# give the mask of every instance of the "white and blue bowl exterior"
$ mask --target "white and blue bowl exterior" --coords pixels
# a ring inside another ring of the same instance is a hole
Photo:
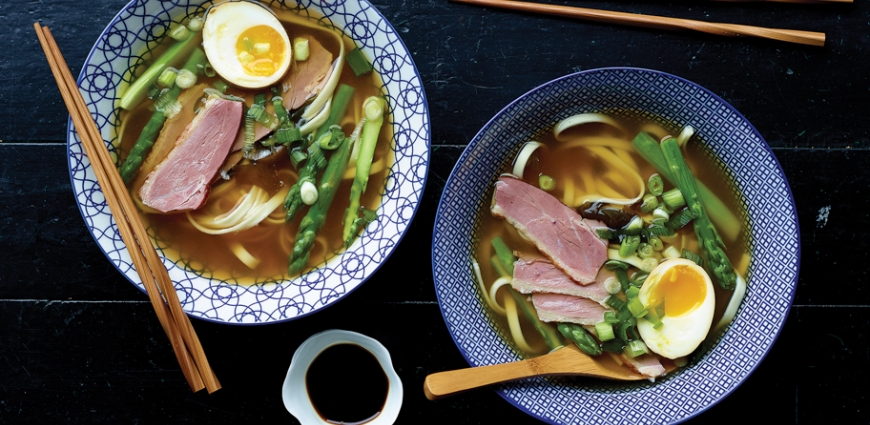
[[[429,168],[431,132],[428,108],[422,81],[409,53],[396,31],[373,5],[364,0],[335,0],[328,2],[302,0],[297,3],[290,1],[274,1],[274,6],[295,10],[305,16],[323,16],[318,20],[321,25],[341,30],[361,48],[382,78],[389,105],[389,123],[393,129],[392,147],[395,158],[384,187],[371,188],[382,192],[382,203],[378,210],[378,220],[370,224],[349,249],[304,275],[285,281],[265,280],[252,285],[239,285],[232,281],[217,279],[181,260],[166,258],[159,240],[156,245],[178,293],[184,311],[192,317],[220,323],[255,325],[288,321],[316,312],[334,303],[358,287],[382,265],[396,248],[416,213],[424,190]],[[148,50],[173,21],[178,22],[191,15],[201,15],[213,3],[190,0],[134,0],[116,15],[92,48],[78,79],[80,89],[109,149],[114,153],[120,109],[117,105],[122,90],[130,83],[132,69],[144,63]],[[70,122],[68,126],[68,156],[72,186],[85,222],[100,248],[119,271],[141,290],[145,290],[121,238],[77,133]]]
[[[501,170],[512,160],[521,145],[543,131],[551,131],[557,121],[578,113],[599,112],[660,122],[671,128],[694,126],[696,137],[723,173],[733,180],[733,188],[745,208],[744,225],[749,227],[752,259],[747,278],[748,291],[733,323],[698,362],[655,382],[622,383],[580,378],[535,378],[496,386],[497,393],[516,407],[534,417],[551,424],[666,424],[682,422],[704,411],[731,393],[751,374],[772,347],[783,326],[792,304],[798,278],[800,249],[798,221],[791,190],[775,156],[756,129],[734,108],[711,92],[687,80],[658,71],[633,68],[603,68],[575,73],[534,88],[497,113],[471,141],[448,178],[437,212],[433,236],[432,258],[435,287],[443,318],[459,350],[472,367],[520,360],[520,352],[502,336],[475,283],[471,261],[479,234],[479,216],[489,213],[491,188]]]

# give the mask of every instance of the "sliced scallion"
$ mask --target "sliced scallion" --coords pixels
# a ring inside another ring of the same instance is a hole
[[[509,273],[512,277],[514,268],[514,263],[516,259],[513,254],[513,253],[500,237],[496,236],[491,242],[492,245],[500,261],[504,267]]]
[[[640,243],[640,236],[636,235],[632,235],[623,237],[619,249],[619,255],[625,257],[629,256],[635,253]]]
[[[363,52],[357,47],[344,56],[346,61],[354,73],[357,77],[373,72],[373,67],[366,58]]]
[[[163,88],[169,88],[173,86],[178,75],[178,70],[172,67],[168,67],[162,71],[156,82],[157,86]]]
[[[686,205],[685,200],[682,193],[678,188],[674,188],[665,192],[661,194],[663,203],[669,207],[673,210],[680,208]]]
[[[543,174],[539,176],[539,187],[543,190],[549,192],[555,189],[556,183],[554,178],[548,175]]]
[[[639,340],[632,340],[634,341],[629,341],[625,348],[625,353],[628,357],[633,358],[649,353],[646,345],[643,341]]]
[[[182,89],[186,89],[191,87],[196,84],[197,78],[196,74],[192,71],[187,69],[182,69],[178,74],[175,80],[176,85]]]
[[[656,209],[659,205],[658,198],[654,195],[649,193],[643,196],[641,207],[640,208],[642,212],[647,213],[651,212]]]
[[[599,340],[603,342],[615,339],[615,335],[613,329],[613,325],[605,321],[602,321],[595,324],[595,330]]]
[[[186,39],[190,35],[190,31],[187,26],[181,25],[176,25],[170,30],[168,35],[172,38],[177,41],[181,41]]]
[[[309,43],[309,39],[302,37],[296,37],[293,41],[293,45],[294,59],[301,62],[307,60],[310,54]]]
[[[658,196],[662,195],[664,186],[663,181],[660,175],[655,173],[649,177],[648,182],[648,189],[653,196]]]

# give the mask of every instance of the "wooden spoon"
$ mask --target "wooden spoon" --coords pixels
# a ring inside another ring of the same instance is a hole
[[[460,392],[484,386],[538,376],[569,375],[628,381],[648,379],[625,366],[620,365],[609,355],[589,356],[572,345],[561,348],[542,356],[515,362],[485,366],[467,368],[435,373],[427,376],[424,382],[424,393],[429,400],[434,400]]]

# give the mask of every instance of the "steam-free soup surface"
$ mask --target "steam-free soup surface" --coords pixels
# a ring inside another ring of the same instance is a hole
[[[234,279],[241,284],[268,279],[280,279],[287,276],[288,257],[296,235],[299,221],[308,209],[303,209],[292,222],[285,223],[280,206],[271,216],[253,228],[239,232],[221,235],[211,235],[200,232],[190,223],[185,213],[161,214],[141,212],[141,216],[160,247],[164,248],[170,258],[181,260],[183,264],[195,270],[213,274],[217,278]],[[293,185],[298,179],[298,172],[292,165],[286,150],[282,149],[270,157],[256,161],[243,161],[232,170],[230,180],[219,179],[212,184],[207,204],[191,214],[195,216],[202,211],[229,211],[242,195],[256,185],[271,196]],[[346,173],[327,215],[326,223],[319,232],[306,269],[318,265],[342,250],[342,219],[349,202],[349,192],[354,175]],[[362,116],[361,105],[366,97],[382,95],[380,78],[375,72],[358,77],[345,64],[339,83],[352,86],[355,90],[342,125],[343,132],[349,136]],[[381,130],[373,161],[373,173],[360,203],[363,207],[374,210],[378,207],[387,170],[392,160],[391,145],[392,132],[388,115]],[[121,117],[120,138],[120,150],[122,158],[129,151],[151,114],[148,101]],[[339,50],[337,40],[327,32],[297,24],[302,18],[284,10],[279,16],[290,37],[311,37],[318,41],[337,58]],[[242,89],[230,85],[227,94],[246,98],[248,106],[255,93],[265,93],[268,100],[272,94],[269,88],[254,90]],[[248,268],[230,249],[238,244],[258,260],[259,264],[254,269]],[[198,82],[212,86],[219,76],[208,78],[200,74]],[[167,37],[154,51],[162,51],[174,41]],[[350,51],[354,46],[352,41],[343,36],[346,51]],[[138,200],[137,184],[131,185],[131,195]],[[176,132],[180,132],[187,123],[176,123]]]

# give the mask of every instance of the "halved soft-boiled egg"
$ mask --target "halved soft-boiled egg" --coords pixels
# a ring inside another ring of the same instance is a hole
[[[653,323],[645,319],[638,320],[637,328],[641,337],[651,351],[664,357],[674,359],[691,354],[706,337],[711,327],[715,306],[715,297],[711,280],[705,270],[692,261],[685,259],[671,259],[660,264],[651,272],[638,293],[638,299],[652,311],[657,308],[665,313],[660,319],[662,324],[657,330]]]
[[[236,1],[217,4],[208,10],[203,28],[203,47],[210,64],[219,75],[229,83],[246,88],[262,88],[276,83],[287,71],[291,63],[292,55],[291,45],[286,30],[274,14],[264,6],[245,1]]]

